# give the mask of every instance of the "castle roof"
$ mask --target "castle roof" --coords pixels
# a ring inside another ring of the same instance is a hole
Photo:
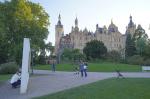
[[[130,14],[130,20],[128,25],[129,29],[130,27],[134,27],[134,22],[132,20],[132,16]]]
[[[111,24],[109,25],[108,30],[109,34],[111,32],[117,32],[118,31],[118,27],[114,24],[112,20],[111,19]]]
[[[61,26],[62,28],[61,19],[61,15],[59,13],[58,19],[57,26]]]

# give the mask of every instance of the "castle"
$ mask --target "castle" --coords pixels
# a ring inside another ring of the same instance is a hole
[[[65,48],[78,49],[82,52],[84,47],[86,46],[86,43],[91,41],[92,40],[97,40],[102,41],[107,48],[108,52],[114,50],[120,52],[123,56],[125,53],[125,48],[126,36],[129,32],[132,36],[135,31],[136,27],[136,26],[132,20],[132,16],[130,16],[130,20],[128,25],[127,25],[125,34],[120,33],[117,26],[114,24],[112,20],[111,19],[111,23],[108,27],[108,28],[104,25],[103,27],[99,27],[97,23],[95,32],[89,32],[86,28],[83,30],[79,30],[78,24],[78,20],[76,17],[75,21],[75,25],[72,29],[70,33],[66,35],[64,35],[64,31],[63,26],[61,22],[61,17],[59,13],[58,21],[55,27],[55,52],[56,56],[60,56]]]

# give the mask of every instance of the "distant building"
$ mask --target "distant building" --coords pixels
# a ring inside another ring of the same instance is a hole
[[[83,49],[86,45],[86,43],[91,41],[92,40],[97,40],[102,41],[107,48],[108,51],[112,51],[114,50],[120,52],[122,55],[123,57],[125,54],[125,44],[126,36],[129,32],[133,37],[134,31],[135,33],[136,26],[133,22],[132,20],[132,16],[130,16],[130,20],[128,26],[127,26],[125,34],[120,33],[117,26],[114,24],[112,20],[111,19],[111,23],[108,27],[108,28],[104,25],[103,27],[99,27],[97,23],[95,32],[91,32],[86,29],[86,28],[83,30],[79,30],[78,24],[78,20],[76,16],[75,22],[75,26],[73,27],[72,25],[72,29],[70,33],[64,36],[64,32],[63,25],[61,23],[61,17],[59,13],[58,21],[57,25],[55,27],[55,51],[56,57],[57,55],[59,60],[64,48],[79,49],[82,53],[83,51]]]

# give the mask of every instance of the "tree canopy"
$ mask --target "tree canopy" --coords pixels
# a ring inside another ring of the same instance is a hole
[[[146,47],[148,40],[148,36],[145,32],[145,30],[140,26],[142,25],[138,25],[137,30],[136,28],[135,32],[133,36],[133,39],[135,43],[136,51],[137,49],[137,54],[142,55],[143,55],[145,47]]]
[[[143,53],[146,58],[150,58],[150,41],[149,39],[144,49],[144,53]]]
[[[92,58],[96,59],[94,58],[102,58],[106,55],[107,51],[107,49],[104,44],[103,42],[97,40],[93,40],[89,42],[88,42],[85,47],[84,46],[83,52],[87,57],[88,59]]]
[[[48,27],[50,23],[49,21],[49,17],[48,15],[43,8],[43,7],[38,4],[32,2],[27,0],[8,0],[10,1],[0,2],[0,37],[1,35],[0,40],[2,45],[0,45],[0,56],[2,56],[3,61],[0,62],[1,63],[9,60],[13,60],[17,61],[18,65],[21,62],[22,54],[23,38],[30,38],[31,42],[31,48],[35,49],[35,51],[40,51],[41,47],[45,44],[45,42],[44,40],[46,40],[49,32],[48,31]]]
[[[125,52],[125,56],[128,57],[135,55],[136,51],[135,43],[131,36],[131,34],[127,34],[126,41]]]
[[[150,39],[149,41],[148,36],[145,31],[142,27],[141,25],[138,25],[137,29],[136,29],[134,34],[132,38],[130,34],[127,35],[126,42],[126,50],[125,50],[127,58],[127,62],[133,64],[137,64],[150,65],[149,59],[150,57]]]

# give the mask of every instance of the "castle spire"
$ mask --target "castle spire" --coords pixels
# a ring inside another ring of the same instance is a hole
[[[111,24],[113,24],[113,19],[111,19]]]
[[[58,20],[61,20],[61,15],[59,13]]]
[[[75,27],[78,27],[78,20],[76,16],[75,23]]]
[[[58,17],[58,21],[57,25],[61,25],[61,17],[60,13]]]
[[[129,27],[133,27],[134,25],[133,21],[132,20],[132,16],[130,14],[130,18],[129,16],[130,20],[128,26]]]
[[[132,16],[130,14],[130,21],[132,21]]]

